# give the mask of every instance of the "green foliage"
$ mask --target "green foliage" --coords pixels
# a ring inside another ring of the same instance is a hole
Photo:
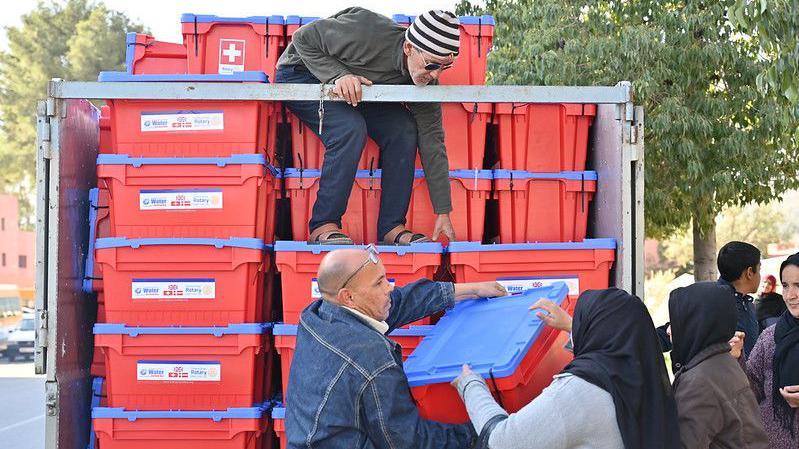
[[[796,106],[794,113],[799,117],[799,5],[796,1],[782,0],[738,0],[730,11],[730,20],[746,34],[756,36],[762,56],[768,61],[765,71],[757,77],[757,86],[766,92],[769,88],[779,93],[791,104]]]
[[[36,102],[46,96],[46,88],[49,80],[56,77],[73,80],[95,80],[100,70],[120,70],[124,68],[125,33],[129,31],[142,31],[142,26],[133,24],[121,13],[110,11],[102,4],[95,4],[85,0],[69,0],[65,2],[38,3],[37,8],[22,17],[22,26],[7,28],[9,51],[0,53],[0,164],[3,168],[0,178],[0,188],[7,192],[19,194],[22,225],[28,227],[32,225],[32,213],[31,192],[35,183]]]
[[[636,103],[644,105],[646,113],[646,212],[648,236],[663,237],[685,228],[695,219],[703,231],[711,229],[716,215],[724,206],[767,200],[797,183],[799,148],[793,135],[796,126],[777,97],[760,95],[754,84],[767,63],[757,57],[757,41],[738,34],[727,19],[727,10],[734,0],[711,2],[657,1],[621,2],[601,1],[565,2],[554,0],[488,0],[482,12],[462,1],[458,11],[493,13],[496,21],[494,48],[489,57],[489,82],[496,84],[576,85],[614,85],[621,80],[632,80]]]

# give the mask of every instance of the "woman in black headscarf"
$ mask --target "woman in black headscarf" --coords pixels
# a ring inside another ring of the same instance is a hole
[[[747,372],[759,404],[760,411],[769,440],[771,449],[799,449],[799,372],[799,252],[788,257],[780,266],[780,277],[783,289],[783,299],[787,309],[781,316],[776,324],[766,329],[760,336],[747,362]]]
[[[786,308],[785,302],[780,294],[776,293],[776,278],[772,275],[766,275],[763,280],[763,292],[756,301],[755,304],[757,318],[761,331],[774,324],[778,321],[780,316],[785,312]]]
[[[756,401],[746,376],[738,361],[730,354],[731,348],[730,341],[735,335],[737,320],[735,296],[731,290],[715,282],[700,282],[687,287],[675,289],[670,295],[669,306],[673,349],[671,353],[673,370],[675,374],[673,389],[680,420],[680,433],[683,447],[694,449],[718,448],[768,449],[768,441],[760,417]]]
[[[544,309],[549,314],[538,313],[545,323],[562,330],[571,331],[575,357],[539,396],[516,413],[509,415],[494,402],[483,379],[464,367],[464,374],[453,382],[464,400],[471,419],[480,437],[480,446],[494,449],[583,448],[672,449],[680,447],[676,410],[663,357],[652,320],[644,304],[638,298],[618,289],[585,291],[577,302],[573,322],[564,310],[547,300],[540,300],[534,308]]]

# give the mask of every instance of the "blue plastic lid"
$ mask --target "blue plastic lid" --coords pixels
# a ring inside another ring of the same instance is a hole
[[[127,72],[109,71],[104,71],[99,73],[98,82],[250,82],[269,83],[268,75],[263,72],[253,71],[248,71],[236,72],[232,74],[132,74]]]
[[[478,170],[461,169],[457,170],[449,170],[449,178],[462,179],[493,179],[493,174],[492,170]]]
[[[109,237],[97,239],[95,246],[98,249],[125,247],[138,248],[142,246],[165,245],[202,245],[213,246],[217,248],[229,247],[233,247],[262,250],[267,250],[271,249],[271,245],[265,244],[262,240],[255,238],[233,237],[227,239],[205,238],[147,238],[129,239],[125,237]]]
[[[432,325],[414,325],[407,328],[396,329],[389,334],[391,336],[425,336],[430,334],[435,326]],[[298,326],[294,324],[275,323],[272,329],[272,335],[279,336],[283,335],[286,336],[296,336]]]
[[[178,157],[132,157],[125,154],[99,154],[96,161],[97,165],[131,165],[135,167],[139,167],[143,165],[215,165],[221,167],[228,165],[267,165],[266,156],[259,154],[234,154],[228,157],[188,157],[184,158]]]
[[[96,335],[127,335],[133,337],[140,335],[212,335],[218,337],[225,335],[254,335],[267,333],[272,327],[272,323],[252,323],[232,324],[222,327],[129,327],[123,324],[98,323],[93,326],[93,333]]]
[[[89,233],[88,248],[84,270],[84,278],[82,282],[82,291],[85,293],[93,293],[94,264],[94,255],[96,235],[96,228],[95,224],[97,215],[97,208],[99,204],[99,188],[93,188],[89,190],[89,208],[88,219]]]
[[[493,174],[492,170],[477,170],[462,169],[458,170],[449,170],[449,177],[456,179],[493,179]],[[287,168],[277,177],[294,178],[316,178],[321,176],[321,169],[309,169]],[[356,170],[356,179],[364,179],[373,178],[378,179],[382,178],[382,169],[367,170],[367,169]],[[414,169],[414,178],[424,178],[424,169]]]
[[[313,244],[303,241],[276,241],[274,247],[275,252],[309,252],[315,254],[320,254],[329,252],[338,249],[365,249],[367,245],[329,245]],[[375,245],[379,253],[394,253],[400,255],[420,253],[435,254],[440,254],[444,252],[443,244],[436,242],[429,242],[425,243],[416,243],[409,245]]]
[[[285,408],[283,407],[274,407],[271,413],[271,417],[274,419],[285,419]]]
[[[194,23],[195,21],[198,23],[239,23],[272,24],[281,25],[285,23],[284,17],[279,15],[263,16],[233,17],[222,17],[214,15],[196,15],[192,13],[183,13],[180,19],[181,23]]]
[[[483,244],[479,242],[450,242],[446,249],[448,253],[477,252],[508,251],[551,250],[583,250],[606,249],[616,249],[617,243],[615,239],[609,238],[599,238],[597,239],[586,239],[580,242],[528,243],[492,244]]]
[[[483,15],[481,16],[459,16],[460,23],[464,25],[485,25],[494,26],[495,22],[493,16],[487,15]],[[415,20],[416,16],[415,15],[393,14],[392,18],[396,23],[403,24],[410,24]]]
[[[304,16],[290,15],[285,17],[285,24],[290,25],[304,25],[319,19],[319,17],[313,16]]]
[[[101,407],[96,407],[92,409],[92,418],[101,418],[124,419],[133,422],[139,419],[210,419],[216,422],[226,419],[260,419],[266,411],[263,407],[235,408],[228,408],[227,410],[211,411],[128,411],[123,408]]]
[[[490,299],[480,299],[459,302],[442,317],[431,334],[425,337],[404,364],[404,369],[411,387],[451,381],[460,375],[462,365],[467,362],[476,373],[486,377],[504,378],[512,375],[544,328],[544,324],[529,307],[543,297],[559,304],[568,296],[568,289],[565,283],[558,282],[549,287],[531,289],[517,295]]]
[[[516,170],[493,170],[493,175],[494,179],[515,179],[519,180],[528,179],[560,179],[575,180],[596,181],[598,178],[596,171],[568,171],[551,173],[531,172]]]
[[[135,53],[135,49],[136,37],[138,33],[134,32],[127,32],[126,35],[126,50],[125,65],[127,72],[125,73],[132,73]]]

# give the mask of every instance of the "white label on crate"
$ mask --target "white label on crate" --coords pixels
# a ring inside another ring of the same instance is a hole
[[[194,299],[215,299],[215,279],[133,279],[131,284],[132,292],[132,299],[154,299],[171,300]]]
[[[496,281],[505,287],[508,292],[512,294],[522,292],[529,289],[544,287],[548,287],[557,282],[564,282],[567,286],[569,295],[574,296],[580,294],[579,277],[552,278],[546,277],[526,277],[524,278],[497,278]]]
[[[245,70],[244,62],[245,54],[245,40],[223,39],[219,39],[219,58],[218,73],[223,75],[228,74],[232,74],[236,72],[241,72]]]
[[[321,293],[318,286],[317,278],[313,278],[311,284],[311,295],[312,299],[320,299],[322,298]],[[393,279],[388,279],[389,284],[393,287],[395,286],[395,280]]]
[[[208,189],[206,190],[141,190],[139,197],[139,206],[140,210],[187,210],[210,209],[223,209],[223,193],[221,189]]]
[[[137,381],[160,381],[183,382],[217,382],[221,381],[221,364],[217,361],[202,362],[194,361],[146,361],[142,360],[137,362]]]
[[[142,112],[140,118],[140,126],[142,132],[161,132],[194,131],[224,130],[224,115],[223,111],[176,111],[172,112]]]

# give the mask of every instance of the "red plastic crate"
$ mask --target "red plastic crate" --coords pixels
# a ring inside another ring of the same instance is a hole
[[[102,268],[99,264],[95,263],[95,249],[94,245],[97,238],[109,237],[112,235],[109,214],[109,194],[107,189],[95,188],[89,189],[89,212],[88,216],[89,230],[89,248],[84,269],[84,279],[82,284],[82,288],[85,293],[102,292],[103,288],[102,272]],[[101,296],[102,295],[98,295],[98,303]]]
[[[174,449],[264,449],[263,440],[272,438],[271,423],[268,412],[260,408],[230,408],[217,411],[128,411],[115,408],[98,407],[93,409],[93,427],[101,449],[140,449],[146,447],[157,449],[167,448]]]
[[[274,346],[280,357],[283,400],[285,403],[287,398],[286,391],[289,380],[290,369],[296,347],[296,341],[297,325],[291,324],[275,324],[273,328]],[[432,329],[433,325],[415,325],[407,328],[394,330],[387,337],[400,344],[403,361],[415,350],[419,343]]]
[[[181,44],[158,41],[153,37],[145,34],[129,32],[126,39],[126,64],[127,72],[131,74],[184,74],[188,73],[186,46]]]
[[[497,145],[499,160],[499,168],[535,172],[585,171],[589,129],[596,114],[596,104],[540,104],[518,103],[496,103],[495,108],[495,122],[498,126],[498,136]]]
[[[280,449],[286,449],[287,445],[287,441],[285,433],[285,407],[275,407],[272,411],[273,429],[279,440],[279,445]]]
[[[487,64],[487,57],[492,47],[495,21],[492,16],[484,15],[482,16],[460,16],[460,47],[459,54],[451,68],[441,73],[440,84],[445,85],[481,85],[485,84]],[[395,22],[406,27],[415,20],[415,16],[397,14],[392,16]]]
[[[96,241],[96,259],[103,269],[106,317],[109,322],[140,326],[223,326],[229,323],[261,322],[271,314],[271,293],[270,276],[265,275],[271,267],[268,249],[260,240],[243,238],[219,239],[181,238],[143,239],[107,238]]]
[[[271,366],[266,363],[266,356],[271,350],[266,326],[261,324],[236,324],[225,327],[129,327],[119,324],[95,324],[95,345],[103,350],[107,372],[108,406],[136,410],[223,410],[230,407],[244,407],[263,402],[271,393]]]
[[[354,181],[346,212],[342,218],[342,230],[356,243],[372,243],[377,241],[377,224],[380,202],[380,171],[359,170]],[[319,188],[320,170],[310,169],[306,170],[290,169],[285,169],[282,175],[285,179],[286,196],[291,200],[291,216],[293,239],[307,241],[310,237],[310,231],[308,227]]]
[[[283,295],[283,322],[297,325],[301,311],[312,302],[322,297],[315,282],[319,264],[327,252],[337,249],[348,248],[364,248],[363,246],[341,245],[313,245],[306,242],[290,241],[277,241],[275,245],[275,260],[278,271],[281,275]],[[377,246],[382,261],[385,267],[387,278],[397,286],[402,286],[423,278],[432,279],[442,260],[443,247],[438,243],[420,243],[407,246]],[[429,324],[429,319],[424,319],[412,324]]]
[[[616,242],[612,239],[587,239],[580,243],[499,244],[491,245],[483,245],[470,242],[453,242],[448,247],[450,264],[455,276],[455,282],[473,282],[496,281],[504,285],[509,292],[514,293],[533,288],[550,286],[555,282],[565,282],[569,290],[569,297],[573,302],[582,291],[593,289],[604,289],[609,287],[611,266],[615,260]]]
[[[246,101],[137,100],[107,100],[111,106],[111,122],[112,148],[110,152],[137,157],[228,157],[234,154],[253,153],[265,154],[270,161],[273,157],[276,138],[276,127],[275,106],[272,102]]]
[[[483,236],[486,202],[490,197],[492,189],[492,172],[488,170],[451,170],[450,175],[450,186],[453,208],[450,217],[457,240],[472,241],[483,241]],[[417,170],[417,177],[414,182],[410,206],[406,217],[408,229],[431,236],[435,226],[436,216],[430,201],[428,186],[421,170]]]
[[[597,188],[597,172],[532,173],[520,171],[494,170],[495,193],[499,200],[499,243],[557,242],[582,241],[586,237],[589,207]]]
[[[109,105],[104,105],[100,107],[99,126],[99,140],[98,153],[111,153],[113,148],[111,130],[111,109]]]
[[[309,23],[319,19],[319,17],[309,16],[301,16],[291,15],[285,17],[285,24],[286,30],[287,44],[292,40],[293,35],[301,26]]]
[[[263,71],[274,81],[275,68],[284,43],[285,24],[282,16],[223,17],[207,15],[182,14],[181,19],[183,37],[188,56],[188,73],[207,74],[227,74],[245,71]]]
[[[111,201],[110,218],[112,235],[132,238],[151,237],[254,237],[270,243],[274,240],[275,182],[274,173],[262,155],[246,154],[223,158],[132,158],[125,155],[99,155],[97,162],[98,183],[110,192]]]
[[[324,144],[314,132],[293,114],[287,112],[287,120],[291,127],[292,157],[294,167],[306,169],[320,169],[323,163],[325,150]],[[371,138],[367,138],[367,142],[362,151],[362,155],[358,167],[361,169],[378,169],[380,161],[380,151],[377,145]]]

